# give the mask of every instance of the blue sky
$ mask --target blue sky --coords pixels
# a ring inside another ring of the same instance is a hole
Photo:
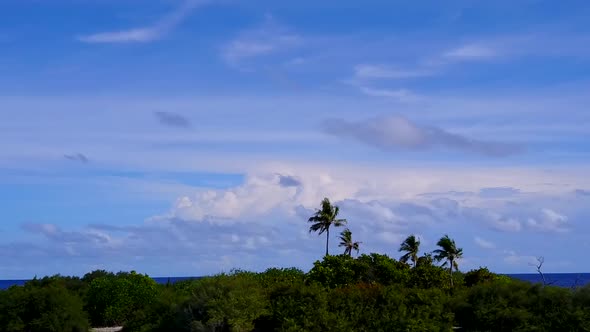
[[[330,197],[340,208],[364,254],[375,251],[397,257],[399,244],[410,233],[421,237],[424,251],[432,251],[438,238],[447,233],[464,249],[463,270],[485,266],[499,272],[534,272],[535,257],[544,255],[547,272],[588,272],[590,180],[590,93],[590,4],[586,1],[423,1],[319,2],[315,1],[139,0],[2,0],[0,16],[0,204],[3,221],[0,225],[0,279],[21,278],[58,273],[79,275],[94,269],[137,270],[156,276],[204,275],[239,268],[258,270],[271,266],[295,266],[306,270],[323,254],[324,238],[308,232],[307,220],[323,197]],[[332,252],[340,251],[333,231]]]

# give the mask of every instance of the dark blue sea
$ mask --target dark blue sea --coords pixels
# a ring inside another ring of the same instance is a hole
[[[590,283],[590,273],[545,273],[546,282],[554,286],[567,287],[580,287]],[[539,274],[506,274],[510,277],[534,283],[541,283],[542,281]],[[159,277],[153,278],[158,284],[174,283],[187,280],[196,279],[200,277]],[[15,285],[24,285],[27,280],[0,280],[0,289],[6,289]]]

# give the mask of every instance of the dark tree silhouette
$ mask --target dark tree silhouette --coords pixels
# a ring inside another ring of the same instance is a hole
[[[433,251],[434,259],[439,262],[444,260],[443,267],[447,266],[449,267],[450,283],[451,287],[453,287],[453,269],[458,270],[458,266],[457,259],[461,258],[463,253],[461,248],[457,248],[455,241],[451,239],[447,234],[436,243],[440,248]]]
[[[348,228],[341,232],[340,238],[341,242],[340,241],[339,247],[343,247],[345,248],[344,255],[352,256],[352,250],[356,250],[356,251],[358,255],[359,250],[359,246],[362,242],[353,242],[352,238],[352,234],[350,230]]]
[[[337,219],[339,211],[338,206],[332,205],[328,198],[324,198],[321,203],[321,208],[317,210],[313,216],[309,218],[308,222],[313,223],[310,227],[309,232],[316,232],[320,235],[325,232],[326,234],[326,255],[330,254],[329,253],[329,232],[331,226],[337,227],[342,226],[346,224],[346,219]]]
[[[401,255],[400,261],[406,263],[409,261],[412,261],[414,268],[417,264],[420,242],[414,235],[409,235],[402,243],[399,249],[399,252],[406,252],[402,257]]]

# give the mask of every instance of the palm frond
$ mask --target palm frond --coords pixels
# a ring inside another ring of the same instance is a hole
[[[406,263],[410,260],[411,256],[411,253],[408,253],[404,254],[404,255],[400,257],[400,262]]]
[[[347,220],[345,219],[337,219],[333,221],[333,224],[335,227],[339,227],[347,224]]]
[[[323,223],[319,222],[310,226],[309,232],[318,232],[319,230],[319,234],[321,234],[327,230],[326,225]]]

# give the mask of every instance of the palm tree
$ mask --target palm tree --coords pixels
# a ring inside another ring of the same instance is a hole
[[[344,255],[347,255],[352,256],[352,250],[356,250],[356,251],[358,255],[359,250],[359,246],[362,242],[353,242],[352,239],[352,235],[351,231],[347,228],[342,232],[341,233],[340,237],[341,243],[340,241],[339,247],[343,247],[345,248]]]
[[[400,259],[401,262],[406,263],[410,260],[413,262],[413,266],[416,267],[418,259],[418,254],[419,250],[420,242],[414,235],[410,235],[403,241],[399,249],[399,252],[406,252]]]
[[[458,266],[457,259],[462,258],[462,248],[457,248],[455,241],[451,239],[447,234],[436,243],[441,249],[434,250],[433,253],[435,255],[434,259],[439,262],[443,260],[445,261],[442,266],[444,267],[448,265],[449,269],[451,287],[453,287],[453,275],[452,277],[453,268],[458,272]]]
[[[331,225],[338,227],[346,224],[346,220],[337,218],[339,211],[338,207],[331,204],[328,198],[324,198],[321,203],[321,209],[317,210],[313,216],[309,218],[308,222],[314,223],[310,227],[309,232],[319,232],[318,236],[325,232],[326,234],[326,256],[328,255],[329,241],[329,230]]]

